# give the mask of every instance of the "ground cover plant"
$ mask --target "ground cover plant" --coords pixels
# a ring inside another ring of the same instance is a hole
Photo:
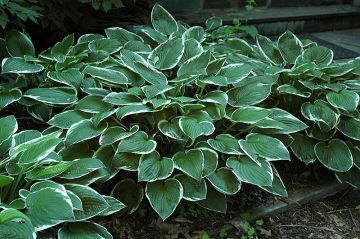
[[[318,161],[334,173],[340,181],[359,187],[360,167],[360,143],[359,93],[360,58],[343,64],[334,63],[332,51],[313,42],[300,40],[290,32],[285,33],[275,42],[259,34],[255,46],[234,35],[227,36],[227,26],[222,26],[221,19],[214,17],[207,20],[204,27],[197,26],[189,27],[177,21],[159,5],[155,5],[151,14],[152,27],[144,27],[133,33],[118,27],[105,29],[105,35],[87,33],[76,40],[72,34],[38,55],[27,33],[11,30],[1,42],[2,76],[0,91],[1,126],[0,133],[0,197],[1,201],[0,224],[0,236],[6,238],[35,238],[54,226],[58,231],[58,238],[113,238],[105,228],[91,221],[95,217],[135,212],[141,203],[147,201],[164,221],[172,215],[181,200],[193,202],[209,210],[226,213],[227,197],[237,194],[243,183],[253,184],[270,193],[286,197],[287,192],[273,161],[290,161],[292,155],[307,164]],[[24,128],[23,117],[36,121],[35,128]]]

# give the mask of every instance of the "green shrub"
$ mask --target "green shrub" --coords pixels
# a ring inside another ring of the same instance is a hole
[[[30,39],[25,33],[13,31],[1,42],[9,54],[2,62],[2,76],[5,80],[0,87],[0,107],[3,111],[11,109],[16,115],[26,110],[31,118],[49,127],[41,132],[36,130],[17,131],[17,123],[14,116],[1,117],[0,146],[1,159],[0,166],[1,213],[0,227],[1,237],[35,238],[35,234],[63,222],[58,238],[74,238],[77,232],[83,239],[91,234],[97,238],[112,238],[106,229],[87,220],[95,216],[105,216],[120,211],[134,213],[145,197],[164,221],[172,214],[181,200],[190,201],[210,210],[226,213],[227,197],[238,193],[242,183],[253,184],[275,195],[287,196],[287,190],[272,162],[291,159],[289,149],[304,163],[309,164],[317,160],[334,172],[340,181],[359,187],[360,167],[359,87],[360,59],[340,64],[334,63],[332,51],[309,41],[300,41],[292,32],[286,32],[275,43],[263,36],[257,36],[257,45],[252,45],[239,38],[230,38],[220,34],[221,22],[218,18],[210,18],[204,27],[185,27],[159,5],[154,5],[151,16],[152,27],[141,28],[136,34],[117,27],[105,29],[105,35],[87,34],[80,37],[76,43],[73,35],[68,36],[54,46],[36,55]],[[92,188],[101,189],[108,180],[114,183],[110,196],[103,196]]]

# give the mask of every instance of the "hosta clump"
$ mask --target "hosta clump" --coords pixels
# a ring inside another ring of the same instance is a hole
[[[6,45],[9,56],[2,61],[2,71],[7,83],[2,84],[0,95],[0,108],[24,108],[35,119],[50,126],[37,137],[54,137],[54,148],[43,142],[45,148],[36,147],[41,159],[32,165],[32,169],[48,176],[30,179],[26,170],[24,185],[7,186],[26,197],[38,189],[57,192],[67,203],[69,215],[60,214],[63,218],[40,221],[25,208],[18,208],[27,217],[22,219],[35,225],[33,230],[39,231],[60,223],[70,221],[66,217],[73,213],[76,220],[85,220],[97,215],[106,215],[118,211],[133,213],[145,198],[164,221],[172,214],[182,199],[214,211],[226,213],[227,197],[240,191],[242,182],[252,184],[276,195],[287,196],[287,192],[273,161],[290,161],[289,147],[296,156],[308,164],[316,159],[335,172],[339,179],[354,185],[359,174],[356,162],[359,150],[357,130],[350,130],[358,121],[359,59],[342,65],[333,63],[331,51],[312,42],[302,42],[288,31],[275,43],[259,35],[255,46],[239,38],[211,37],[222,25],[218,17],[208,20],[205,27],[187,27],[177,21],[159,5],[155,5],[150,16],[153,28],[143,27],[136,34],[117,27],[105,29],[105,36],[98,34],[83,35],[75,42],[74,35],[69,35],[60,42],[36,56],[29,38],[23,33],[16,32],[19,37],[12,38],[19,44]],[[94,197],[110,206],[89,215],[78,208],[84,204],[82,196],[97,192],[89,187],[97,188],[107,181],[115,184],[109,197],[97,193]],[[24,152],[13,155],[15,131],[6,137],[5,155],[2,165],[22,163],[18,159]],[[84,222],[82,233],[91,231],[105,236],[104,228],[89,222]],[[64,224],[58,236],[70,234],[75,224]],[[10,167],[5,167],[2,172],[5,177],[11,176]],[[9,209],[14,195],[5,202]],[[348,95],[344,104],[342,94]]]

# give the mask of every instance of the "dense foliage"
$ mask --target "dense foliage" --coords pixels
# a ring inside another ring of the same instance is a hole
[[[307,165],[317,160],[334,172],[339,180],[360,187],[360,120],[358,112],[360,84],[360,59],[340,64],[333,62],[333,51],[309,41],[302,41],[290,32],[285,32],[275,43],[263,36],[257,36],[256,45],[249,44],[245,40],[227,35],[228,31],[219,18],[214,17],[207,20],[204,28],[199,26],[187,27],[177,21],[159,5],[154,6],[151,16],[152,27],[142,27],[136,34],[118,27],[105,29],[105,36],[97,34],[85,34],[75,41],[74,35],[69,35],[60,42],[37,55],[30,39],[25,33],[11,30],[1,42],[3,55],[0,94],[0,108],[2,113],[0,135],[0,189],[1,195],[0,238],[33,238],[46,229],[60,224],[58,238],[112,238],[105,228],[88,220],[96,216],[106,216],[119,211],[133,213],[142,201],[147,200],[164,221],[172,214],[181,200],[190,201],[210,210],[225,213],[227,196],[238,193],[242,183],[253,184],[275,195],[287,196],[287,190],[272,162],[291,159],[290,151]],[[18,130],[17,114],[25,111],[30,118],[43,125],[44,130]],[[102,188],[106,182],[112,182],[111,195],[102,195]]]

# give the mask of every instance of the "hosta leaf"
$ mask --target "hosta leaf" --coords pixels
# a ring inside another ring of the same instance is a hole
[[[92,41],[92,40],[106,38],[103,35],[94,33],[89,33],[91,34],[85,34],[80,36],[78,39],[77,43],[84,43]]]
[[[274,43],[268,38],[264,36],[258,35],[256,39],[256,41],[259,51],[260,56],[271,63],[275,65],[283,63],[283,59],[279,50],[280,49],[277,49]]]
[[[105,167],[103,163],[99,159],[93,158],[83,158],[72,161],[71,160],[71,164],[64,173],[63,173],[58,177],[65,179],[74,179],[79,178],[96,170]]]
[[[165,158],[167,157],[162,158],[158,152],[156,151],[155,151],[149,154],[145,155],[144,154],[141,158],[138,170],[138,181],[146,181],[151,182],[160,180],[168,178],[172,173],[174,169],[174,163],[172,159],[170,158]]]
[[[64,112],[63,112],[56,115],[48,121],[48,124],[64,129],[68,129],[73,125],[83,120],[88,119],[92,116],[91,115],[87,113],[79,111],[80,110],[69,110]]]
[[[157,4],[154,4],[156,5],[152,8],[151,15],[151,22],[154,29],[159,32],[165,35],[170,35],[173,33],[178,31],[178,25],[176,21],[167,10],[164,9],[161,5]]]
[[[205,75],[207,74],[206,69],[209,63],[211,55],[210,51],[205,51],[189,59],[182,64],[179,68],[177,72],[177,76],[182,76],[201,75]]]
[[[70,167],[71,163],[67,162],[61,162],[59,163],[47,166],[39,167],[37,167],[30,171],[26,174],[26,178],[32,180],[43,180],[50,179],[62,173],[68,169]]]
[[[56,82],[67,85],[76,89],[79,89],[81,85],[82,81],[84,77],[83,73],[76,69],[70,69],[62,72],[54,71],[50,71],[47,73],[47,77]]]
[[[125,204],[122,203],[122,202],[115,198],[110,196],[103,196],[106,201],[110,206],[105,210],[101,212],[98,216],[108,216],[115,213],[120,211],[125,208],[126,208]]]
[[[163,70],[171,69],[172,68],[176,66],[180,60],[184,52],[184,44],[181,38],[170,38],[170,39],[162,43],[155,48],[150,54],[148,58],[148,61],[158,69]]]
[[[224,76],[217,75],[215,76],[209,76],[201,77],[198,81],[204,84],[208,84],[220,86],[226,86],[228,85],[228,81],[226,77]]]
[[[343,90],[339,92],[329,92],[326,96],[327,101],[333,106],[340,109],[344,110],[348,112],[352,112],[356,110],[359,104],[359,95],[353,91],[345,90]]]
[[[208,176],[214,172],[215,172],[216,169],[218,165],[218,154],[213,150],[209,148],[202,147],[198,148],[201,150],[204,156],[204,167],[202,177],[204,177]]]
[[[111,104],[116,105],[142,105],[142,99],[138,96],[134,95],[130,93],[125,92],[121,92],[117,93],[118,92],[113,92],[109,94],[102,100],[104,101]]]
[[[12,103],[17,101],[21,99],[22,95],[22,92],[18,89],[14,88],[8,91],[4,91],[0,92],[0,110],[1,110]]]
[[[309,98],[311,96],[311,92],[310,91],[302,90],[299,89],[294,86],[287,84],[285,84],[278,87],[277,88],[279,94],[289,94],[294,95],[305,98]]]
[[[193,57],[202,53],[203,52],[203,48],[199,42],[197,40],[193,39],[189,39],[184,41],[184,51],[179,63],[181,64]]]
[[[333,129],[337,124],[339,116],[339,114],[333,110],[329,104],[324,101],[320,100],[316,100],[313,104],[307,102],[302,105],[301,110],[302,115],[309,120],[326,125],[329,129]],[[323,125],[319,125],[320,127]]]
[[[129,105],[120,107],[116,113],[117,118],[121,120],[122,119],[127,116],[132,115],[143,113],[146,113],[154,111],[153,107],[151,107],[143,104],[141,105]]]
[[[210,31],[211,31],[222,26],[222,19],[220,17],[214,16],[209,18],[208,18],[205,23],[206,29]]]
[[[193,178],[198,181],[200,181],[201,180],[204,167],[204,156],[201,150],[199,149],[192,149],[190,150],[176,153],[173,157],[173,161],[175,165],[175,167],[187,175]]]
[[[153,209],[158,213],[162,220],[166,220],[175,210],[180,201],[183,196],[183,188],[181,184],[178,180],[174,179],[168,179],[164,181],[160,181],[152,182],[147,183],[145,191],[146,196],[150,203]]]
[[[203,102],[219,104],[225,107],[227,104],[228,98],[227,94],[219,90],[214,90],[216,91],[211,91],[209,92],[199,100],[202,102]]]
[[[265,118],[271,114],[271,110],[263,108],[252,106],[244,106],[246,107],[241,107],[237,109],[232,113],[230,117],[233,122],[238,122],[250,124],[253,124]]]
[[[241,149],[237,139],[231,135],[229,134],[220,134],[215,137],[215,139],[208,139],[207,142],[213,149],[224,154],[232,154],[236,155],[243,154],[243,152]]]
[[[141,76],[149,83],[153,85],[157,85],[162,86],[167,84],[167,78],[162,72],[158,71],[150,65],[150,64],[139,61],[137,61],[133,63],[134,65],[134,70]]]
[[[285,145],[279,140],[275,138],[266,135],[255,133],[251,133],[246,136],[246,140],[239,140],[240,147],[250,158],[257,162],[257,157],[263,157],[269,161],[284,160],[290,160],[290,156],[288,151]]]
[[[219,74],[219,75],[224,76],[227,78],[227,83],[229,84],[233,84],[241,82],[244,79],[248,76],[249,76],[252,70],[253,70],[253,66],[246,64],[241,63],[239,64],[231,64],[224,67],[223,66]]]
[[[200,181],[195,180],[192,178],[183,174],[179,174],[181,175],[176,175],[175,178],[176,179],[180,182],[183,188],[183,197],[185,200],[192,201],[199,201],[205,199],[206,199],[207,189],[206,181],[203,179]]]
[[[74,210],[75,218],[77,221],[84,220],[91,218],[99,214],[105,210],[109,207],[109,205],[103,197],[97,192],[91,188],[86,186],[74,184],[66,184],[65,186],[67,190],[71,191],[72,192],[79,197],[81,201],[83,206],[83,210]]]
[[[270,94],[271,90],[271,85],[267,84],[258,83],[254,85],[253,84],[249,84],[244,86],[233,88],[226,92],[228,96],[229,100],[229,105],[236,107],[254,105],[259,103],[266,99]]]
[[[182,140],[184,139],[184,135],[179,125],[179,119],[181,118],[175,118],[171,120],[171,122],[164,120],[159,121],[158,126],[159,129],[162,134],[170,138],[178,140]]]
[[[215,188],[218,191],[222,193],[227,195],[231,195],[235,194],[239,191],[241,187],[241,183],[237,178],[235,175],[229,168],[224,167],[218,169],[212,174],[206,177]]]
[[[148,154],[154,151],[156,147],[157,143],[153,140],[148,138],[148,136],[145,132],[141,131],[137,132],[131,136],[122,140],[119,144],[117,149],[117,153],[125,153],[144,154]]]
[[[6,47],[9,54],[13,57],[22,57],[25,55],[35,56],[35,49],[33,44],[29,36],[24,33],[20,32],[16,30],[11,30],[7,31],[5,40],[6,42]]]
[[[138,208],[144,196],[144,190],[141,184],[137,184],[133,179],[127,178],[117,183],[113,189],[110,195],[118,199],[126,205],[127,206],[123,210],[130,214],[136,211]]]
[[[113,84],[121,85],[122,84],[129,84],[129,82],[126,76],[127,75],[125,75],[119,71],[108,69],[106,68],[96,67],[88,65],[84,70],[84,73],[91,75],[93,77],[98,78],[106,82]]]
[[[94,52],[97,51],[102,51],[106,52],[110,54],[113,54],[117,52],[121,49],[123,44],[115,39],[104,38],[102,39],[96,39],[90,42],[89,45],[88,44],[90,50]]]
[[[349,171],[345,172],[336,172],[336,176],[339,181],[343,183],[347,183],[352,186],[356,188],[360,188],[360,171],[358,168],[354,167],[352,167]]]
[[[19,211],[11,208],[3,210],[0,214],[0,236],[1,238],[18,239],[35,239],[37,238],[36,234],[35,229],[32,224],[31,221],[26,215]]]
[[[310,62],[315,62],[318,67],[327,66],[333,61],[333,57],[334,55],[333,51],[325,47],[321,46],[311,46],[304,51],[302,56],[302,60],[307,63]]]
[[[306,164],[308,164],[313,163],[316,159],[315,150],[314,152],[315,143],[313,140],[300,134],[294,134],[292,135],[294,139],[294,140],[290,146],[291,149],[295,156]]]
[[[350,118],[348,119],[341,119],[338,125],[337,124],[337,129],[343,134],[348,137],[355,140],[360,141],[360,119],[356,118]]]
[[[10,184],[14,181],[14,178],[10,176],[2,175],[0,173],[0,188],[4,187]]]
[[[127,42],[138,41],[142,41],[142,38],[135,34],[123,28],[119,27],[111,27],[106,29],[105,28],[105,33],[108,38],[117,40],[123,44]]]
[[[22,58],[18,57],[15,57],[11,58],[7,58],[3,59],[2,64],[2,73],[10,73],[25,74],[36,73],[40,72],[44,70],[44,66],[38,64],[34,64],[27,62]]]
[[[74,34],[69,34],[71,35],[66,36],[63,40],[55,44],[51,49],[51,54],[54,59],[59,62],[64,62],[66,58],[66,56],[70,51],[74,42]]]
[[[288,195],[287,191],[283,182],[279,174],[274,166],[272,166],[273,176],[273,181],[271,186],[261,186],[259,187],[268,192],[278,196],[287,197]]]
[[[247,183],[253,184],[259,186],[271,186],[273,179],[273,174],[271,166],[269,162],[265,160],[259,160],[260,165],[256,164],[250,157],[243,155],[238,157],[231,157],[227,159],[226,166],[232,169],[237,178],[241,181]]]
[[[207,121],[199,122],[194,118],[188,117],[181,117],[179,121],[179,125],[182,132],[193,140],[202,135],[209,135],[213,133],[215,129],[214,125],[210,122]]]
[[[18,124],[15,117],[12,115],[8,116],[7,116],[0,118],[0,126],[1,124],[0,133],[0,144],[4,142],[4,141],[8,139],[16,132],[18,128]]]
[[[30,218],[32,223],[37,230],[43,230],[63,222],[67,220],[74,220],[74,214],[71,201],[65,190],[58,189],[52,188],[44,188],[37,191],[31,192],[28,195],[25,200],[27,210],[26,208],[25,214]]]
[[[206,199],[201,200],[196,202],[200,206],[209,210],[225,214],[227,210],[227,202],[226,195],[215,190],[214,187],[210,186],[207,186],[207,192]]]
[[[141,88],[141,89],[147,98],[151,99],[152,98],[162,94],[173,89],[174,87],[167,85],[146,85],[142,87]]]
[[[55,87],[51,88],[33,88],[26,91],[23,95],[23,97],[29,98],[46,104],[61,105],[65,105],[75,103],[77,100],[76,92],[74,89],[66,87]]]
[[[353,158],[351,152],[346,143],[341,140],[337,139],[331,139],[328,143],[320,142],[315,145],[315,153],[320,162],[326,167],[331,170],[338,172],[346,172],[352,167],[353,163]]]
[[[59,229],[58,234],[58,239],[83,239],[87,238],[96,239],[113,239],[112,235],[108,232],[106,228],[98,224],[91,222],[84,221],[82,222],[70,223],[66,223],[63,227]]]
[[[79,122],[71,126],[67,132],[65,142],[68,145],[76,144],[77,143],[96,137],[100,135],[104,132],[107,127],[108,126],[104,123],[100,124],[96,128],[91,121],[91,120],[86,119]]]
[[[267,117],[255,123],[256,126],[263,129],[266,129],[266,131],[275,134],[288,134],[298,132],[303,130],[307,128],[308,126],[297,118],[289,113],[281,109],[277,108],[273,108],[272,110],[271,108],[271,114]]]
[[[205,40],[206,36],[205,30],[202,27],[198,26],[194,26],[189,28],[183,33],[182,37],[184,40],[193,39],[194,39],[201,43],[202,42]]]
[[[112,106],[110,103],[103,101],[103,97],[95,95],[88,95],[76,103],[75,109],[78,110],[85,112],[92,113],[98,113],[110,110],[111,108],[112,110]]]
[[[302,54],[303,50],[301,41],[291,32],[287,31],[279,37],[278,42],[278,46],[281,54],[284,60],[290,64],[294,64],[298,56]]]
[[[135,126],[131,127],[129,132],[128,130],[127,132],[124,128],[117,126],[111,127],[106,129],[102,134],[99,140],[100,145],[108,145],[113,144],[113,143],[131,136],[137,132],[138,132],[139,128],[136,124]]]

